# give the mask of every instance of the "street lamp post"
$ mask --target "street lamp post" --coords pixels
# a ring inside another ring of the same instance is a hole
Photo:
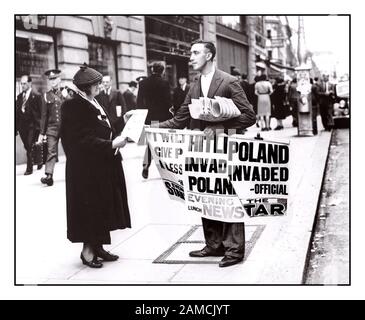
[[[301,94],[298,103],[298,136],[313,136],[312,113],[312,101],[311,92],[310,75],[311,65],[307,63],[305,46],[304,31],[304,24],[303,17],[299,15],[298,20],[298,57],[299,65],[296,69],[297,79],[297,91]]]

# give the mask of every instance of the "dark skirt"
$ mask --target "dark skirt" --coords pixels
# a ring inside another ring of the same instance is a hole
[[[279,120],[283,120],[288,116],[290,112],[290,108],[289,104],[281,104],[279,105],[273,105],[273,110],[272,117],[273,117]]]
[[[70,241],[74,243],[79,242],[93,244],[111,244],[110,231],[120,229],[131,228],[131,223],[127,195],[127,191],[123,169],[120,161],[120,157],[115,157],[113,165],[110,163],[106,177],[102,180],[97,178],[86,181],[77,179],[78,177],[72,176],[73,181],[76,179],[78,187],[76,189],[74,184],[66,183],[68,198],[67,222],[68,226],[67,236]],[[82,200],[76,195],[80,195],[80,186],[82,191],[88,188],[88,193],[82,195]]]

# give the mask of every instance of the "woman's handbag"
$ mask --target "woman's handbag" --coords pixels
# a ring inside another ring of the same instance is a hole
[[[31,154],[33,163],[35,165],[42,165],[46,163],[47,155],[47,142],[45,141],[41,141],[43,142],[35,142],[32,146]]]

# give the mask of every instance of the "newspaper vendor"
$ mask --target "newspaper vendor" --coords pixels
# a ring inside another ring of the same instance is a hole
[[[160,123],[159,128],[173,128],[177,129],[188,128],[194,130],[202,130],[209,137],[213,137],[218,129],[235,129],[237,133],[241,133],[256,122],[256,116],[238,80],[234,77],[220,70],[216,69],[213,62],[216,54],[216,49],[213,43],[199,40],[192,44],[190,62],[194,70],[200,71],[201,75],[197,79],[190,89],[183,104],[176,114],[173,118],[164,122]],[[202,218],[206,246],[200,250],[190,252],[191,257],[224,256],[219,265],[221,267],[227,267],[238,263],[243,260],[245,249],[245,240],[244,223],[229,223]],[[192,118],[190,114],[188,106],[192,99],[199,99],[200,97],[213,98],[216,96],[223,97],[232,99],[235,105],[240,111],[240,115],[234,118],[220,122],[210,122]]]

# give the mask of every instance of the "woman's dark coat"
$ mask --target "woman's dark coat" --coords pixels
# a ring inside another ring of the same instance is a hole
[[[273,94],[271,95],[273,110],[271,115],[277,119],[283,120],[284,119],[288,116],[289,112],[289,108],[288,104],[285,103],[286,101],[285,83],[282,83],[275,86]]]
[[[110,244],[110,231],[130,227],[130,219],[125,182],[120,153],[114,156],[115,151],[112,147],[112,130],[101,116],[99,110],[86,100],[77,95],[73,99],[65,101],[62,107],[61,141],[66,155],[66,189],[67,211],[67,237],[72,242],[83,242],[93,244]]]

